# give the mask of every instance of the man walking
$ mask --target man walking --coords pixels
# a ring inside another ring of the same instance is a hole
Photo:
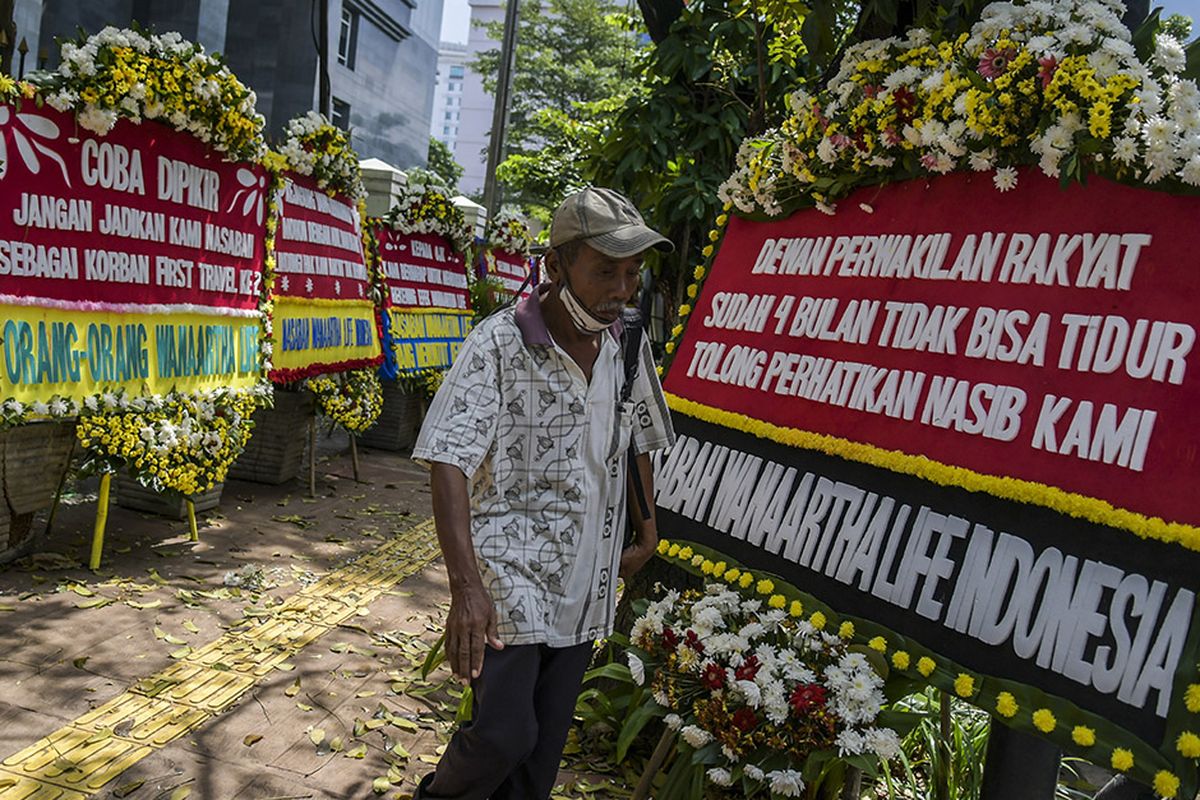
[[[470,335],[430,407],[412,457],[430,465],[436,526],[449,577],[451,596],[445,647],[453,673],[472,682],[474,718],[455,734],[435,772],[422,780],[416,798],[427,800],[530,800],[549,797],[593,641],[612,632],[617,575],[630,576],[651,557],[657,544],[649,453],[675,440],[648,344],[639,330],[622,330],[621,313],[638,286],[643,253],[652,247],[670,251],[671,242],[647,226],[630,201],[612,190],[592,188],[568,196],[554,213],[545,263],[549,279],[526,299],[483,320]],[[631,441],[649,514],[643,519],[626,467]],[[638,370],[627,388],[624,337],[639,337]],[[634,541],[623,548],[628,498]]]

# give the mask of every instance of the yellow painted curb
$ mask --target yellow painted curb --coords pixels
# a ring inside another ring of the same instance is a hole
[[[217,715],[237,704],[248,690],[280,664],[364,608],[398,582],[420,571],[439,554],[432,518],[404,532],[369,553],[286,599],[265,618],[249,621],[157,673],[140,680],[120,695],[0,762],[0,800],[85,800],[141,759],[196,730]]]

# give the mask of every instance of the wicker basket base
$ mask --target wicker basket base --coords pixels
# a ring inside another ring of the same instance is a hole
[[[229,478],[273,485],[278,485],[297,477],[303,464],[308,440],[308,426],[313,417],[315,406],[315,398],[312,392],[305,390],[296,392],[275,392],[275,407],[257,410],[254,415],[254,429],[245,449],[227,473]]]
[[[33,521],[35,512],[51,507],[75,439],[75,422],[38,422],[19,426],[0,432],[0,563],[4,563],[22,555],[34,546]]]
[[[116,502],[120,507],[154,514],[172,519],[181,520],[187,517],[186,498],[181,494],[174,491],[157,492],[140,484],[135,479],[124,474],[119,474],[116,479]],[[207,491],[194,497],[194,506],[197,513],[218,508],[224,484],[219,482]]]
[[[366,446],[378,449],[397,451],[407,450],[415,443],[422,417],[422,406],[420,394],[402,390],[393,382],[385,382],[383,384],[383,407],[376,423],[359,436],[359,442]]]

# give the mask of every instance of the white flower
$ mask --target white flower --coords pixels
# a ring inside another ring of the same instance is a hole
[[[77,120],[80,126],[99,135],[106,135],[116,123],[117,115],[115,111],[102,109],[89,104],[77,116]]]
[[[969,159],[969,165],[972,170],[979,172],[987,171],[991,170],[994,164],[995,153],[991,148],[977,153],[972,153]]]
[[[838,747],[839,755],[843,756],[861,754],[867,746],[865,737],[857,731],[848,728],[841,731],[835,739],[835,743]]]
[[[689,746],[697,749],[702,747],[711,741],[711,735],[705,730],[694,725],[689,725],[682,728],[680,732],[681,736]]]
[[[883,760],[889,760],[899,755],[901,748],[900,740],[895,731],[889,728],[870,728],[864,734],[867,748]]]
[[[43,416],[48,415],[49,411],[49,408],[47,404],[41,401],[36,401],[31,404],[30,408],[33,414]]]
[[[1186,65],[1186,54],[1180,43],[1168,34],[1160,33],[1156,38],[1155,51],[1151,59],[1152,62],[1172,74],[1182,71]]]
[[[714,767],[707,770],[707,776],[710,781],[718,786],[727,787],[732,785],[733,781],[731,773],[724,768]]]
[[[64,416],[68,411],[68,405],[62,398],[56,397],[51,402],[49,405],[49,409],[54,416]]]
[[[664,722],[668,728],[674,731],[678,731],[682,726],[682,719],[678,714],[672,713],[664,716]]]
[[[996,188],[1001,192],[1005,192],[1015,187],[1017,184],[1018,177],[1016,169],[1010,166],[997,169],[993,177],[993,182]]]
[[[628,664],[632,678],[636,684],[640,686],[644,684],[645,680],[645,666],[639,657],[632,652],[628,652],[627,655]]]
[[[772,792],[787,797],[799,797],[805,785],[800,772],[795,770],[776,770],[765,774]]]
[[[750,779],[756,781],[760,781],[764,779],[765,775],[761,768],[754,764],[746,764],[743,768],[743,773]]]
[[[1131,163],[1137,156],[1138,152],[1138,148],[1136,140],[1128,136],[1123,136],[1114,140],[1114,157],[1118,160],[1126,164]]]
[[[1195,186],[1200,185],[1200,156],[1192,156],[1183,167],[1179,174],[1180,178],[1187,184]]]

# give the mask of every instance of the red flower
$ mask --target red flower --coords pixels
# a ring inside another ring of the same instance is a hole
[[[762,666],[757,657],[752,655],[747,659],[740,666],[735,669],[735,676],[737,680],[744,681],[753,681]]]
[[[696,653],[701,654],[704,652],[704,646],[697,635],[694,630],[689,629],[686,633],[685,640],[685,644],[695,651]]]
[[[755,713],[752,709],[743,707],[737,710],[732,717],[732,722],[735,727],[743,733],[747,733],[754,729],[758,723],[757,717]]]
[[[704,669],[701,680],[704,686],[712,690],[717,690],[723,688],[725,680],[725,674],[721,667],[714,663],[709,663]]]
[[[897,112],[897,122],[902,125],[910,121],[914,118],[917,101],[916,95],[903,86],[899,86],[892,93],[893,102]]]
[[[978,71],[983,77],[992,80],[1001,76],[1007,71],[1009,65],[1016,54],[1014,50],[989,48],[982,55],[978,63]]]
[[[1058,66],[1057,59],[1051,55],[1038,59],[1039,68],[1038,75],[1041,80],[1043,89],[1047,89],[1052,81]]]
[[[662,634],[662,642],[664,647],[668,650],[674,650],[679,641],[678,637],[672,629],[668,627],[664,627]]]
[[[797,685],[790,698],[790,702],[794,710],[801,714],[811,709],[824,706],[826,699],[826,688],[819,684],[810,683]]]

